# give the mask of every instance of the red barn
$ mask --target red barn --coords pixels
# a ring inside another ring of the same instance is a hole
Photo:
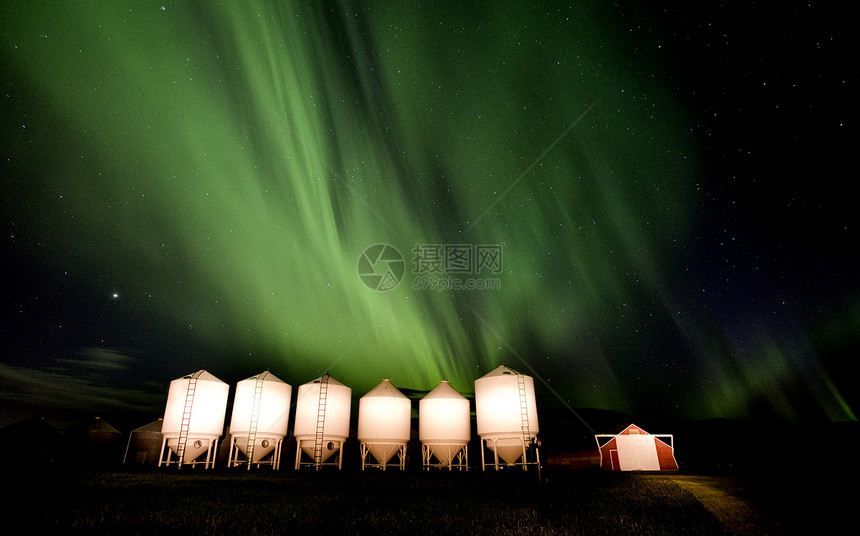
[[[599,434],[595,436],[599,449],[601,459],[600,466],[603,470],[628,471],[644,470],[648,471],[671,470],[678,470],[679,468],[674,456],[673,436],[668,434],[661,434],[653,435],[632,424],[616,435]]]

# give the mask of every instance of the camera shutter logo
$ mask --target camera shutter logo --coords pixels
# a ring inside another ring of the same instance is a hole
[[[405,261],[399,250],[388,244],[380,243],[367,247],[360,255],[358,261],[358,276],[364,284],[373,290],[380,291],[387,291],[396,287],[403,278],[405,273]]]

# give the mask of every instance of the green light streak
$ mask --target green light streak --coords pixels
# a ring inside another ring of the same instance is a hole
[[[630,67],[623,44],[597,14],[579,7],[555,19],[525,5],[488,7],[479,12],[372,4],[358,14],[296,2],[226,3],[216,6],[57,2],[49,8],[14,2],[2,8],[4,61],[21,81],[8,90],[15,95],[36,91],[43,107],[24,118],[33,148],[19,165],[35,175],[38,201],[53,217],[26,222],[77,273],[106,272],[143,324],[186,333],[191,348],[199,345],[242,361],[276,355],[293,377],[310,378],[327,370],[359,392],[387,377],[400,386],[431,388],[444,378],[460,391],[469,392],[474,379],[501,362],[513,363],[507,344],[533,359],[540,372],[566,378],[564,391],[584,406],[627,408],[623,363],[611,361],[604,346],[635,304],[664,304],[673,248],[686,240],[691,227],[692,155],[675,98],[642,63]],[[500,291],[420,292],[411,287],[411,269],[396,290],[372,292],[357,278],[356,263],[362,249],[379,242],[395,245],[408,261],[415,243],[501,244],[505,255]],[[581,114],[584,118],[512,188],[508,188]],[[543,364],[544,355],[528,355],[535,347],[561,361]],[[477,311],[495,331],[484,330],[471,311]]]

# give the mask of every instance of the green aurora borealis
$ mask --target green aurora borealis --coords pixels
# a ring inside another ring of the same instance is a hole
[[[134,358],[129,366],[145,377],[147,367],[182,374],[205,367],[228,382],[267,369],[296,385],[327,371],[360,394],[386,377],[401,388],[430,389],[444,378],[462,392],[471,392],[473,380],[502,363],[536,376],[546,403],[702,417],[743,416],[763,401],[782,419],[800,418],[794,397],[811,398],[830,420],[855,417],[800,329],[777,320],[733,330],[701,299],[691,260],[707,217],[698,199],[701,157],[674,76],[677,68],[656,34],[629,37],[611,11],[591,3],[536,8],[529,3],[439,4],[279,2],[189,2],[5,2],[1,8],[5,165],[12,182],[8,217],[16,243],[32,245],[40,263],[71,281],[70,286],[106,307],[98,345]],[[413,289],[411,255],[416,244],[500,244],[504,267],[498,290],[445,291]],[[366,246],[391,243],[407,258],[407,277],[393,290],[375,293],[360,282],[357,259]]]

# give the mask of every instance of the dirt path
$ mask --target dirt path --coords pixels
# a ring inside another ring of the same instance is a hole
[[[743,491],[742,483],[734,479],[718,477],[676,475],[663,477],[679,485],[682,489],[692,493],[701,504],[709,511],[731,532],[738,535],[785,535],[791,533],[786,528],[773,521],[753,505],[737,496],[738,492]]]

